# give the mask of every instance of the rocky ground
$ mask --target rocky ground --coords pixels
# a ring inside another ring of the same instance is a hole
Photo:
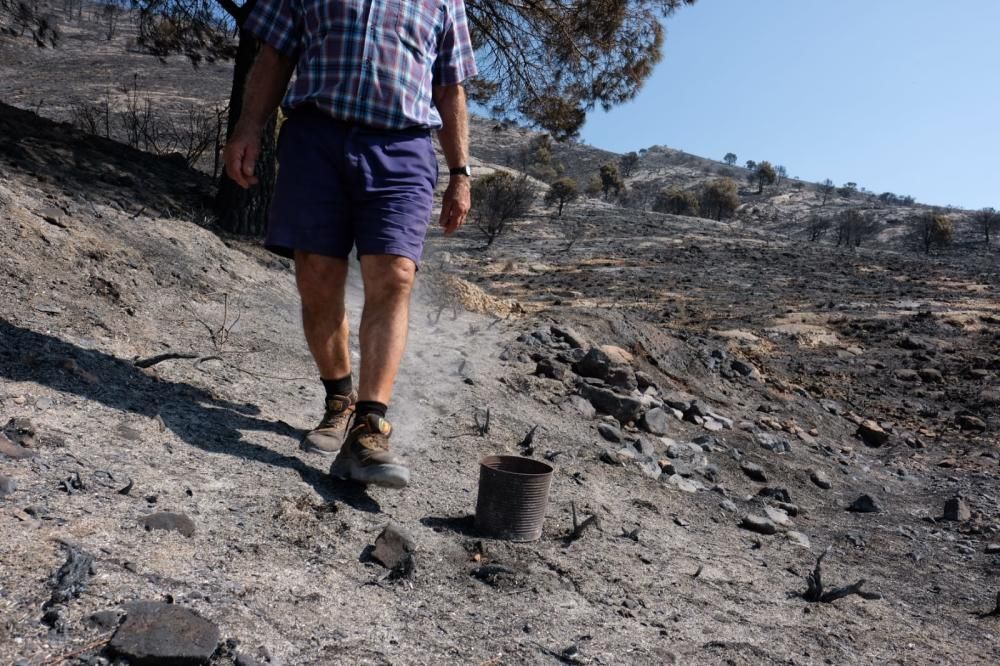
[[[996,663],[998,535],[998,313],[995,263],[924,261],[889,253],[833,253],[711,223],[581,204],[558,220],[539,213],[484,252],[471,229],[456,241],[433,234],[393,414],[397,446],[414,469],[413,487],[397,493],[333,483],[325,474],[328,461],[298,451],[297,439],[317,418],[322,393],[299,333],[291,270],[283,261],[197,224],[205,183],[198,174],[3,106],[0,122],[1,226],[0,459],[0,661],[22,664],[135,662],[166,647],[216,664],[311,663]],[[484,538],[472,526],[479,458],[496,452],[546,459],[556,468],[543,538],[518,545]],[[392,522],[413,540],[406,564],[386,570],[372,554],[377,537]],[[826,549],[821,591],[806,580]],[[575,534],[571,514],[596,520]]]
[[[929,258],[880,250],[849,252],[790,240],[765,225],[721,223],[624,210],[594,201],[572,204],[561,219],[539,209],[486,250],[472,227],[450,240],[432,230],[411,325],[411,339],[391,413],[395,444],[413,468],[413,487],[394,492],[335,483],[325,475],[330,461],[298,451],[298,438],[319,416],[322,391],[301,337],[291,267],[252,244],[216,233],[205,208],[211,185],[202,174],[0,104],[0,592],[0,664],[159,664],[171,649],[176,663],[251,664],[620,664],[990,664],[1000,662],[997,573],[1000,569],[1000,308],[996,254]],[[532,456],[556,467],[542,540],[519,545],[482,537],[473,526],[480,457],[498,453]],[[2,52],[1,98],[31,108],[31,87],[13,75],[47,57],[53,84],[72,70],[64,52]],[[480,121],[473,140],[477,165],[504,161],[530,133]],[[607,155],[578,145],[566,149],[582,173]],[[671,158],[661,176],[696,167],[689,158]],[[164,96],[180,81],[177,67],[161,72]],[[356,281],[349,294],[355,325],[362,294]]]

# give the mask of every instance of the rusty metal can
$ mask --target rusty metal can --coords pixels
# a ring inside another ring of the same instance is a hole
[[[516,542],[534,541],[540,538],[548,503],[548,496],[553,470],[549,464],[528,458],[501,455],[484,457],[480,462],[480,475],[476,514],[476,528],[483,535]]]

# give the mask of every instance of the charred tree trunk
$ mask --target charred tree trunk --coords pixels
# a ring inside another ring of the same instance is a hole
[[[261,149],[255,168],[258,184],[246,190],[237,185],[223,172],[220,179],[215,204],[220,226],[226,231],[237,234],[251,236],[263,236],[266,230],[268,210],[271,202],[276,172],[275,121],[273,116],[264,129],[261,139]],[[241,115],[247,77],[259,49],[259,44],[253,36],[241,28],[233,76],[226,135],[227,140],[232,134]],[[233,15],[240,27],[255,4],[255,0],[249,0],[239,8],[238,15]]]

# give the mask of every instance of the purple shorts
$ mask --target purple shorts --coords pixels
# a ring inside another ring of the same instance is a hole
[[[291,257],[295,250],[346,259],[355,245],[358,255],[396,255],[409,258],[419,265],[432,210],[434,189],[438,179],[438,165],[429,130],[380,130],[337,121],[312,108],[293,110],[283,125],[278,143],[278,174],[270,212],[266,247],[279,255]]]

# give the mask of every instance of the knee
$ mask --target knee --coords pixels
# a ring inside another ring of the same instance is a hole
[[[296,281],[301,300],[303,311],[308,314],[321,314],[336,316],[343,316],[344,310],[343,295],[346,276],[346,267],[337,262],[324,258],[296,257]]]
[[[385,262],[376,269],[371,271],[365,286],[366,296],[381,299],[408,298],[412,289],[415,280],[416,268],[412,261],[399,258]]]

